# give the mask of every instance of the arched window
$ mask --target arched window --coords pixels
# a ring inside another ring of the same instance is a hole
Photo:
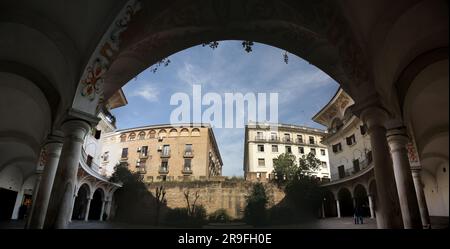
[[[176,129],[171,129],[169,132],[169,136],[172,137],[174,137],[178,135],[178,133]]]
[[[149,133],[149,138],[155,138],[156,137],[156,133],[155,130],[151,130]]]
[[[180,136],[189,136],[189,130],[187,128],[183,128],[180,132]]]
[[[162,138],[167,136],[167,134],[165,130],[163,129],[161,130],[160,130],[158,134],[158,138]]]
[[[125,142],[126,140],[126,134],[122,134],[120,137],[120,142]]]
[[[144,140],[145,138],[145,132],[143,131],[141,131],[138,136],[139,141],[140,140]]]
[[[135,140],[136,136],[136,134],[134,133],[132,133],[130,134],[128,139],[131,141]]]
[[[191,136],[200,136],[200,130],[198,128],[194,128],[193,130],[192,128]]]

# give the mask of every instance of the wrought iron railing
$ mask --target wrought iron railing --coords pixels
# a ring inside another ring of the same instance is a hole
[[[332,181],[334,181],[344,179],[348,177],[350,177],[362,171],[367,168],[369,168],[372,162],[372,160],[370,156],[367,157],[362,161],[359,162],[359,170],[358,167],[349,168],[345,169],[342,175],[338,173],[332,174],[331,177]]]

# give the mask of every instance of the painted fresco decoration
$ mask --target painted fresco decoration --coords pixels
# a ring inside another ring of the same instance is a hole
[[[104,103],[103,94],[103,90],[104,76],[120,49],[121,35],[128,27],[128,25],[133,17],[141,8],[141,4],[139,0],[130,0],[125,6],[122,11],[117,17],[113,24],[106,33],[90,60],[81,79],[79,89],[81,95],[77,95],[74,101],[74,108],[93,114],[95,108],[95,114],[99,112],[100,108]]]
[[[419,158],[418,157],[414,144],[411,142],[410,141],[407,145],[408,159],[409,157],[410,166],[420,166]]]
[[[39,162],[37,167],[37,171],[43,171],[46,163],[47,163],[48,157],[46,147],[44,146],[41,150],[40,156],[39,158]]]

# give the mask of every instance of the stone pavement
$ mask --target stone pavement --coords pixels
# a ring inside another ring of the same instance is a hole
[[[364,224],[354,224],[352,217],[345,217],[343,218],[331,218],[319,219],[312,222],[303,224],[283,225],[272,226],[264,227],[264,229],[376,229],[376,223],[375,219],[370,219],[368,218],[364,219]],[[139,225],[123,223],[109,222],[91,221],[87,222],[83,221],[72,221],[69,226],[70,229],[173,229],[173,227]],[[205,229],[247,229],[253,227],[243,223],[216,224],[212,223],[204,226]],[[432,229],[448,228],[449,221],[449,217],[431,217]],[[24,225],[24,221],[9,221],[5,222],[0,222],[0,229],[23,229]]]

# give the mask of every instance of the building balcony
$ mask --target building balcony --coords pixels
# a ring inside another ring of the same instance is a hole
[[[128,156],[124,157],[123,156],[120,158],[120,162],[127,162],[128,160]]]
[[[353,179],[356,176],[362,175],[363,174],[367,171],[373,166],[373,163],[370,151],[367,155],[365,160],[359,162],[359,164],[355,165],[351,168],[348,168],[344,171],[340,173],[334,174],[331,175],[331,183],[338,181],[344,181],[349,179]]]
[[[160,155],[161,158],[169,158],[171,154],[169,150],[168,152],[161,152]]]
[[[187,175],[189,175],[193,173],[192,168],[190,167],[184,167],[182,171],[182,174]]]
[[[139,153],[139,159],[148,159],[149,156],[148,153]]]
[[[262,136],[256,136],[255,139],[255,141],[266,141],[266,139]]]
[[[194,157],[194,154],[192,150],[190,151],[185,151],[183,155],[185,158],[190,158]]]
[[[169,173],[168,168],[169,167],[160,167],[158,171],[159,174],[164,174],[165,175]]]
[[[142,166],[138,166],[137,165],[136,170],[139,174],[145,174],[147,173],[145,165],[140,165]]]

